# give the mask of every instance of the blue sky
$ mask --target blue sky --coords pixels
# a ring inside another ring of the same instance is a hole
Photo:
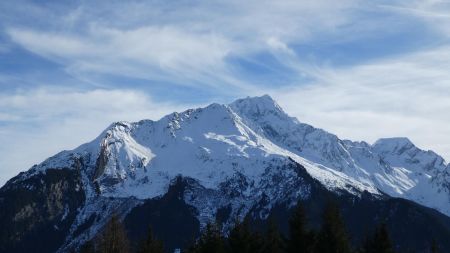
[[[156,119],[167,113],[214,102],[228,103],[239,97],[269,94],[290,114],[303,122],[326,129],[342,138],[372,142],[381,137],[407,136],[420,147],[433,150],[450,159],[450,72],[450,2],[437,0],[413,1],[234,1],[120,1],[1,1],[0,6],[0,143],[0,184],[21,171],[63,149],[70,149],[95,137],[112,121],[123,120]]]

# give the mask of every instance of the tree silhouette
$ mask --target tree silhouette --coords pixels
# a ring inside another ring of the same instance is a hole
[[[306,218],[305,211],[301,203],[298,203],[294,210],[292,215],[289,221],[289,238],[287,242],[287,253],[312,253],[313,251],[315,236],[313,231],[307,230],[306,225]]]
[[[322,225],[318,234],[315,248],[315,252],[320,253],[347,253],[351,252],[351,250],[348,235],[346,231],[345,226],[338,208],[335,204],[329,203],[326,207],[323,214],[323,218]]]
[[[224,239],[217,224],[208,223],[200,237],[194,245],[190,248],[188,250],[189,253],[225,253]]]
[[[387,227],[385,223],[383,223],[377,227],[372,237],[373,238],[366,238],[362,248],[360,250],[361,253],[393,253],[395,252],[391,241]]]
[[[82,253],[93,253],[97,252],[95,250],[95,246],[92,240],[89,240],[91,241],[87,241],[84,245],[83,244],[80,248],[79,252]]]
[[[284,246],[283,239],[280,234],[277,226],[274,220],[273,219],[269,219],[269,225],[266,234],[264,242],[264,246],[262,250],[263,253],[280,253],[284,252]]]
[[[104,229],[100,235],[99,240],[98,247],[99,253],[129,253],[129,242],[124,228],[117,215],[113,215],[109,222],[105,225]]]
[[[439,246],[438,246],[436,241],[434,238],[431,243],[430,250],[431,253],[437,253],[441,252],[439,250]]]
[[[141,243],[137,252],[140,253],[163,253],[164,251],[164,249],[162,241],[158,240],[155,238],[151,228],[150,226],[148,229],[147,236],[147,238],[143,241]]]
[[[251,253],[255,252],[255,238],[254,234],[250,231],[247,219],[240,223],[238,217],[235,222],[234,227],[230,231],[228,238],[228,251],[235,253]]]
[[[375,232],[374,239],[373,238],[375,252],[384,253],[394,253],[394,252],[391,240],[388,231],[387,227],[385,223],[382,223],[376,230]]]

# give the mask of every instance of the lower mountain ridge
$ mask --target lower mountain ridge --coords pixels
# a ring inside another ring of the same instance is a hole
[[[450,168],[443,158],[431,151],[421,150],[406,138],[381,139],[373,144],[340,140],[337,136],[303,123],[287,115],[269,96],[240,99],[228,105],[213,104],[206,107],[168,115],[157,121],[145,120],[134,123],[115,122],[94,140],[70,151],[63,151],[9,180],[0,190],[0,252],[71,252],[96,236],[114,213],[123,220],[131,242],[136,243],[143,238],[150,224],[157,237],[163,240],[168,252],[187,246],[197,237],[208,222],[216,221],[221,224],[225,235],[236,218],[250,220],[255,229],[264,229],[269,216],[276,220],[282,232],[287,233],[288,217],[298,202],[305,206],[311,228],[318,228],[324,206],[331,201],[340,207],[353,242],[358,243],[379,223],[387,224],[396,248],[403,251],[411,250],[422,252],[429,248],[431,242],[436,241],[444,252],[450,252],[450,174]]]

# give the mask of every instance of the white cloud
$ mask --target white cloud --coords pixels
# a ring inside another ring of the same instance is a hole
[[[274,50],[277,50],[290,55],[291,56],[295,56],[295,52],[291,49],[284,43],[277,38],[273,37],[272,37],[267,40],[267,44]]]
[[[56,90],[48,88],[41,88],[33,90],[21,91],[10,94],[0,94],[0,138],[2,142],[0,149],[1,158],[0,163],[0,185],[20,171],[25,169],[64,149],[72,149],[81,144],[93,139],[112,122],[122,120],[135,121],[143,119],[156,119],[171,112],[182,110],[190,106],[155,102],[149,97],[137,91],[129,90],[96,90],[88,91]]]
[[[92,28],[86,36],[77,36],[35,31],[28,29],[9,29],[8,33],[14,41],[32,52],[59,62],[65,65],[70,69],[77,69],[81,71],[108,73],[122,75],[130,75],[134,77],[150,77],[161,71],[166,71],[173,74],[185,75],[193,71],[201,72],[200,67],[205,68],[219,69],[223,60],[230,50],[229,43],[219,35],[209,34],[194,34],[186,32],[174,27],[159,27],[149,26],[125,31],[97,26]]]
[[[233,69],[226,61],[229,56],[245,57],[264,50],[294,54],[287,46],[291,43],[298,43],[310,40],[322,33],[333,33],[342,26],[351,21],[352,9],[358,2],[351,0],[347,0],[336,3],[324,0],[310,2],[294,1],[287,1],[214,1],[190,5],[174,5],[164,2],[141,3],[137,2],[127,3],[103,4],[98,2],[86,2],[68,10],[59,17],[55,15],[55,10],[47,10],[35,7],[31,13],[39,17],[44,16],[48,11],[51,22],[50,29],[27,28],[8,25],[7,33],[13,42],[32,52],[62,64],[70,74],[81,79],[90,73],[104,73],[161,81],[168,81],[182,85],[199,85],[228,91],[230,87],[247,91],[256,90],[254,85],[243,82],[234,76]]]
[[[87,36],[77,36],[35,31],[28,29],[10,29],[8,32],[12,40],[33,52],[49,58],[78,62],[87,61],[101,62],[105,64],[113,59],[114,63],[122,61],[134,63],[147,64],[151,66],[160,66],[164,68],[173,69],[191,65],[197,66],[204,65],[208,66],[218,64],[226,56],[230,49],[227,40],[218,35],[210,34],[195,34],[186,32],[174,27],[162,27],[148,26],[126,31],[96,26],[91,28]],[[103,57],[103,62],[99,61],[98,57]]]
[[[444,35],[448,37],[450,36],[450,2],[446,0],[417,0],[413,1],[401,2],[394,5],[381,5],[385,8],[399,13],[404,15],[408,15],[412,16],[417,17],[428,23],[430,29],[436,30]]]
[[[450,119],[450,71],[450,47],[442,47],[427,51],[342,69],[332,69],[322,68],[317,70],[315,84],[274,91],[275,96],[283,107],[293,115],[297,116],[299,120],[320,127],[337,134],[341,137],[372,142],[381,137],[398,136],[410,137],[420,147],[436,151],[448,159],[450,155],[450,137],[448,126]]]

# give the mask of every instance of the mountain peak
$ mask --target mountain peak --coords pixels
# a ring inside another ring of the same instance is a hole
[[[274,106],[279,107],[273,98],[268,95],[266,93],[265,95],[252,97],[248,96],[245,98],[238,99],[233,102],[232,104],[248,104],[264,106],[272,107]]]
[[[275,114],[279,116],[289,117],[276,102],[268,95],[262,95],[264,96],[250,97],[238,99],[229,105],[234,110],[248,116],[255,117],[259,117],[263,115],[270,114]]]
[[[383,147],[386,149],[391,149],[393,150],[406,147],[411,147],[415,146],[409,138],[405,137],[393,137],[389,138],[381,138],[376,141],[373,146],[378,147]]]
[[[379,151],[383,153],[394,153],[392,152],[402,153],[406,150],[408,150],[414,147],[416,147],[411,141],[411,140],[406,137],[392,137],[390,138],[381,138],[376,141],[373,145],[374,148]]]

